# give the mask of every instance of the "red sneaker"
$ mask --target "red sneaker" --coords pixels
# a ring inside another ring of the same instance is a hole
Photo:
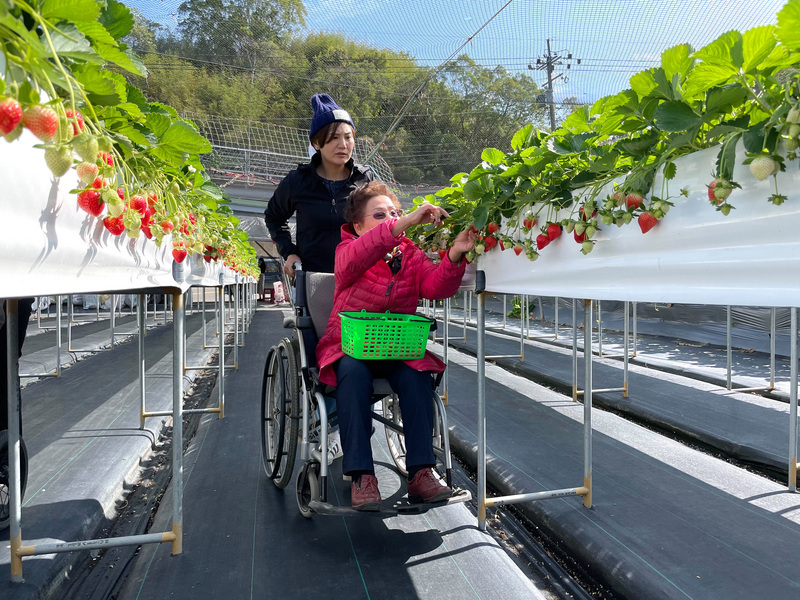
[[[446,500],[452,496],[452,489],[448,486],[442,484],[434,473],[432,468],[425,468],[416,473],[413,479],[407,485],[409,501],[413,503],[431,503]]]
[[[379,490],[377,478],[373,475],[363,474],[359,477],[351,482],[351,504],[354,509],[365,511],[380,511],[381,498]]]

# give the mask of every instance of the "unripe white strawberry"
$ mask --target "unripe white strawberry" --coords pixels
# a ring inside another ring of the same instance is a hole
[[[81,134],[73,141],[73,146],[77,154],[86,162],[95,163],[99,149],[97,140],[95,137],[88,134]]]
[[[76,170],[79,179],[84,183],[89,184],[93,183],[98,176],[99,170],[96,164],[89,162],[82,162],[77,165]]]
[[[758,156],[750,163],[749,167],[752,174],[755,178],[761,181],[774,174],[779,167],[775,160],[768,156]]]
[[[73,159],[71,149],[67,146],[48,146],[45,150],[44,156],[47,165],[55,177],[61,177],[72,167]]]
[[[800,108],[796,106],[789,110],[786,118],[787,122],[795,124],[800,124]]]
[[[115,204],[108,203],[108,214],[114,217],[119,217],[124,212],[126,208],[123,203],[120,202]]]
[[[788,133],[788,135],[792,138],[797,138],[800,133],[800,124],[793,123],[789,128]]]

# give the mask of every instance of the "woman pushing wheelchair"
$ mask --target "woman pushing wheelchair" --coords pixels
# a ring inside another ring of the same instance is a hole
[[[375,473],[370,442],[372,431],[371,411],[373,378],[386,378],[399,398],[405,436],[408,477],[408,497],[411,502],[440,502],[450,497],[452,489],[440,482],[434,472],[435,461],[431,433],[434,426],[433,387],[431,373],[441,373],[445,367],[443,362],[427,350],[422,358],[411,360],[361,360],[345,355],[341,346],[340,311],[364,311],[415,314],[420,297],[436,300],[453,296],[459,288],[466,266],[464,255],[475,246],[475,233],[471,231],[460,232],[438,266],[410,240],[403,236],[409,226],[427,223],[438,225],[450,215],[438,206],[424,204],[405,216],[395,195],[385,184],[373,181],[357,188],[350,194],[345,211],[346,224],[341,227],[342,242],[336,248],[334,306],[325,331],[316,349],[320,382],[336,387],[337,411],[344,454],[342,470],[352,477],[351,492],[352,507],[361,510],[380,510],[381,498]]]

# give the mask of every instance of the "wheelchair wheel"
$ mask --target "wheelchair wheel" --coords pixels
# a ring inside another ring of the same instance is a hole
[[[305,463],[298,473],[296,480],[296,496],[298,507],[302,516],[306,518],[312,518],[314,514],[314,510],[310,508],[309,503],[313,500],[319,500],[320,495],[319,478],[320,464],[314,461]]]
[[[297,367],[296,346],[289,340],[285,338],[269,350],[262,385],[262,395],[261,412],[262,462],[267,476],[271,478],[277,487],[284,488],[289,482],[293,473],[297,447],[300,408],[299,403],[299,371]]]
[[[7,528],[10,523],[10,450],[8,442],[8,431],[3,429],[0,433],[0,530]],[[20,461],[21,497],[24,497],[27,482],[28,468],[28,459],[26,447],[23,440],[20,438]]]
[[[406,455],[405,439],[402,433],[385,425],[385,431],[387,443],[392,459],[398,470],[403,476],[407,476],[407,472],[405,459]],[[402,420],[399,403],[399,399],[395,393],[384,397],[382,401],[383,417],[390,421],[399,427],[402,427]]]

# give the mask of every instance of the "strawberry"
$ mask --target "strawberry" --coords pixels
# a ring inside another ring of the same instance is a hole
[[[103,221],[104,227],[113,235],[118,236],[122,234],[125,230],[122,216],[107,216]]]
[[[44,155],[46,164],[55,177],[60,177],[67,173],[73,164],[73,160],[71,148],[67,146],[48,146],[45,150]]]
[[[107,186],[107,183],[103,177],[97,176],[91,184],[92,187],[96,189],[101,189]]]
[[[148,207],[142,213],[141,222],[142,220],[142,226],[148,226],[151,224],[152,220],[153,211]]]
[[[22,108],[19,102],[13,98],[8,97],[0,100],[0,134],[6,135],[14,131],[22,120],[23,116]]]
[[[24,112],[23,117],[23,124],[37,137],[41,140],[47,142],[52,141],[58,130],[59,119],[57,114],[53,109],[46,106],[38,105],[34,105]]]
[[[497,239],[495,237],[491,236],[486,236],[483,241],[485,247],[485,251],[489,251],[495,247],[497,243]]]
[[[97,158],[104,162],[109,166],[114,166],[114,161],[112,155],[103,151],[97,153]]]
[[[639,209],[643,201],[642,195],[638,193],[629,193],[625,198],[625,204],[628,209]]]
[[[621,193],[617,192],[615,192],[615,193],[609,196],[609,198],[614,206],[622,206],[625,200],[625,198]]]
[[[12,142],[20,137],[22,132],[23,128],[22,124],[20,122],[10,133],[3,135],[4,139],[8,142]]]
[[[560,225],[556,223],[550,223],[547,227],[547,235],[551,241],[554,240],[561,235],[562,229]]]
[[[513,249],[514,253],[518,256],[525,250],[524,246],[520,243],[518,243],[514,245]]]
[[[172,254],[175,262],[180,263],[187,257],[187,251],[185,245],[182,241],[173,241],[173,247]]]
[[[95,163],[98,156],[98,143],[95,137],[86,134],[82,134],[73,141],[73,146],[77,154],[86,162]]]
[[[587,239],[585,233],[581,232],[580,234],[576,229],[573,233],[575,242],[581,244]]]
[[[147,199],[148,205],[152,208],[154,208],[158,200],[158,196],[153,192],[152,192],[148,194]]]
[[[141,230],[144,234],[147,239],[152,239],[153,235],[153,234],[149,226],[143,223],[141,227]]]
[[[147,199],[143,196],[139,195],[135,195],[131,197],[129,204],[131,209],[138,211],[143,216],[148,209]]]
[[[78,194],[77,200],[78,206],[86,212],[93,216],[98,216],[102,213],[104,204],[101,199],[101,194],[97,190],[91,189],[86,189]]]
[[[753,176],[760,181],[776,173],[780,167],[776,161],[771,156],[758,156],[751,161],[749,167]]]
[[[438,251],[439,258],[443,260],[446,254],[447,254],[447,250],[446,249],[442,249]]]
[[[638,218],[638,223],[643,234],[648,232],[650,230],[658,223],[658,219],[652,214],[647,212],[643,212]]]
[[[65,112],[67,119],[71,122],[72,128],[73,136],[77,136],[82,131],[84,127],[84,123],[83,118],[80,112],[67,109]]]
[[[536,243],[538,250],[541,250],[549,244],[551,240],[548,236],[544,234],[539,234],[536,239]]]
[[[536,220],[533,216],[529,215],[524,218],[523,223],[523,227],[526,229],[531,230],[536,224]]]
[[[583,242],[582,241],[581,247],[582,245],[581,252],[585,255],[592,251],[594,246],[594,242],[587,240]]]
[[[721,178],[717,178],[708,185],[708,197],[712,204],[718,205],[724,202],[729,197],[733,187],[729,181]]]
[[[489,234],[493,234],[497,232],[500,228],[500,225],[494,222],[490,222],[487,227],[487,229]]]
[[[597,213],[598,212],[594,209],[591,215],[591,216],[587,218],[587,217],[584,211],[585,211],[585,207],[581,206],[579,209],[580,216],[583,221],[585,222],[594,217]]]
[[[88,162],[81,162],[76,166],[76,171],[81,182],[86,184],[90,184],[94,182],[98,175],[99,170],[96,164]]]
[[[174,225],[171,220],[165,219],[163,220],[162,220],[160,224],[162,229],[165,234],[171,233],[174,227]]]

